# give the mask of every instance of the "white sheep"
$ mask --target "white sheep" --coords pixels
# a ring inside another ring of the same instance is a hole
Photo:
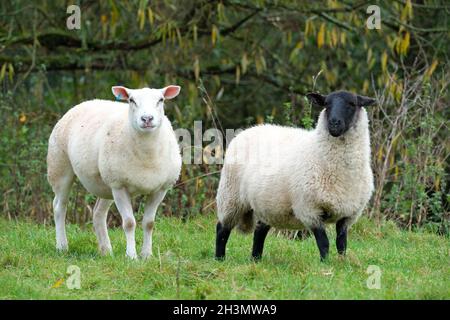
[[[369,200],[373,191],[373,176],[370,164],[370,143],[367,113],[363,107],[373,104],[376,100],[344,91],[338,91],[325,96],[313,92],[306,96],[316,104],[325,108],[320,114],[316,128],[309,131],[302,129],[268,125],[261,125],[242,131],[229,145],[221,174],[217,197],[218,217],[216,247],[216,259],[225,258],[225,247],[231,231],[236,225],[242,232],[249,232],[255,229],[252,255],[255,260],[261,259],[265,238],[271,226],[286,229],[310,229],[315,236],[322,261],[328,255],[329,243],[325,229],[325,223],[336,223],[337,236],[336,245],[339,253],[344,254],[346,249],[347,229],[358,219]]]
[[[149,257],[152,253],[152,235],[156,211],[170,186],[178,179],[181,168],[181,157],[177,141],[170,122],[164,114],[164,100],[176,97],[179,93],[181,87],[172,85],[161,89],[142,88],[134,90],[119,86],[112,87],[112,92],[118,100],[126,100],[128,103],[99,100],[86,101],[70,109],[58,122],[50,135],[47,159],[48,171],[48,180],[55,194],[53,203],[56,232],[56,249],[67,250],[68,246],[65,229],[66,210],[70,189],[75,175],[88,191],[98,197],[93,212],[93,224],[98,239],[99,249],[102,254],[113,253],[107,230],[107,214],[110,206],[114,200],[122,219],[127,244],[126,253],[129,258],[136,258],[135,233],[136,224],[131,203],[132,197],[139,195],[147,195],[142,225],[144,230],[142,257]]]

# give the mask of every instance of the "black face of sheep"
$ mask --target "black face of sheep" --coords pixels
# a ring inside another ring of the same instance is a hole
[[[371,98],[344,91],[337,91],[327,95],[323,95],[318,93],[307,93],[307,98],[315,104],[326,108],[326,113],[328,121],[328,132],[334,137],[338,137],[347,132],[351,125],[355,116],[361,107],[374,104],[376,100]]]

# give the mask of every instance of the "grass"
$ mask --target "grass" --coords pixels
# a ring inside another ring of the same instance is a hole
[[[125,239],[121,229],[109,230],[115,256],[102,258],[97,252],[96,239],[90,224],[83,231],[78,225],[68,225],[69,253],[57,253],[54,247],[54,228],[27,222],[14,222],[0,219],[0,298],[5,299],[342,299],[450,299],[450,239],[433,234],[400,230],[392,223],[385,223],[379,229],[366,219],[362,219],[350,230],[348,255],[344,258],[338,258],[332,239],[330,259],[324,263],[319,262],[319,252],[312,237],[303,241],[291,240],[270,233],[267,239],[263,260],[256,265],[249,259],[252,237],[233,232],[228,245],[226,262],[214,261],[215,217],[198,216],[183,223],[179,218],[158,217],[154,237],[154,255],[150,260],[129,261],[125,256]],[[369,265],[379,265],[381,272],[381,289],[368,289],[366,282],[369,276],[366,272]],[[79,266],[81,273],[81,289],[67,289],[67,268],[71,265]],[[142,243],[142,230],[137,231],[138,246]],[[330,227],[329,238],[334,239],[334,234]]]

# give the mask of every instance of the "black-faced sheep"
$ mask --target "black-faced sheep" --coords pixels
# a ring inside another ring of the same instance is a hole
[[[325,228],[325,223],[336,223],[337,236],[336,245],[339,253],[344,255],[347,244],[347,229],[359,218],[373,191],[373,176],[370,164],[370,142],[367,113],[363,107],[372,105],[376,100],[344,91],[338,91],[325,96],[317,93],[308,94],[307,97],[315,104],[325,108],[320,114],[316,128],[309,131],[301,129],[271,125],[261,125],[243,131],[229,145],[221,174],[217,197],[218,217],[216,247],[216,259],[223,259],[228,238],[232,229],[236,226],[245,233],[255,229],[252,256],[256,259],[261,258],[265,239],[271,226],[286,229],[298,229],[307,228],[314,234],[322,260],[328,255],[329,243]]]

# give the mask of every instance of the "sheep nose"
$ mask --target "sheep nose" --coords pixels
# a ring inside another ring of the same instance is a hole
[[[148,123],[152,121],[154,118],[154,117],[150,115],[151,116],[142,116],[141,119],[144,123]]]
[[[330,119],[330,125],[334,127],[339,127],[341,124],[341,120],[337,119]]]

